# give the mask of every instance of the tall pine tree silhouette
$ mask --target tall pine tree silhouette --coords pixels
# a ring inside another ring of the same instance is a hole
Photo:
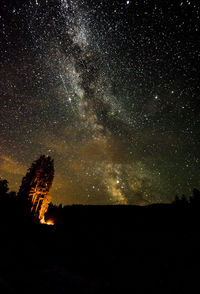
[[[51,188],[54,176],[54,161],[49,156],[41,155],[37,160],[33,162],[32,166],[29,169],[26,175],[22,180],[22,183],[20,187],[18,195],[23,200],[27,203],[27,207],[29,211],[34,217],[36,221],[42,221],[48,208],[49,200],[50,200],[49,193],[50,188]]]

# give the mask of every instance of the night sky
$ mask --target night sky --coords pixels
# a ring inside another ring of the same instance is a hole
[[[136,204],[143,205],[156,202],[171,202],[177,194],[191,195],[193,187],[200,188],[200,73],[200,2],[191,0],[129,0],[79,0],[43,0],[21,1],[1,0],[0,9],[0,175],[8,180],[11,190],[18,190],[22,178],[33,161],[42,154],[49,155],[55,160],[55,177],[51,191],[52,201],[57,204]]]

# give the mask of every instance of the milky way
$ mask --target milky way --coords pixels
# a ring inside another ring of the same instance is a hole
[[[5,1],[1,2],[0,93],[0,175],[8,179],[10,188],[17,190],[24,174],[33,161],[41,154],[49,155],[55,159],[55,178],[51,193],[54,203],[73,204],[138,204],[143,205],[156,202],[171,202],[176,194],[184,194],[189,195],[194,187],[200,188],[199,169],[199,93],[200,88],[199,79],[200,49],[199,30],[200,6],[197,1],[153,1],[106,1],[38,0],[36,1]]]

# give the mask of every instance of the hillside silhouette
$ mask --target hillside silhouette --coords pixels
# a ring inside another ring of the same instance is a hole
[[[167,230],[176,229],[184,230],[185,229],[198,228],[198,218],[200,207],[200,191],[194,188],[191,196],[186,198],[184,195],[181,197],[176,196],[171,204],[165,204],[159,203],[146,206],[122,205],[78,205],[66,206],[50,204],[46,210],[45,219],[46,221],[50,220],[56,225],[71,225],[79,228],[94,227],[95,229],[108,230],[108,228],[114,230],[121,230],[124,228],[145,229],[152,230],[163,229]],[[39,223],[37,218],[31,212],[30,204],[24,195],[23,199],[20,194],[14,191],[9,191],[8,182],[4,179],[0,179],[0,217],[1,223],[13,223],[13,221],[17,223]],[[20,191],[23,189],[20,186]]]
[[[0,179],[0,230],[1,242],[0,248],[1,252],[0,275],[0,293],[18,293],[22,291],[30,293],[38,292],[49,293],[122,293],[130,292],[143,293],[152,291],[156,293],[170,293],[172,289],[179,293],[193,293],[198,285],[198,272],[200,260],[199,221],[200,199],[200,190],[194,189],[191,197],[175,197],[171,204],[154,204],[147,206],[114,205],[106,206],[88,206],[78,205],[66,206],[50,204],[44,218],[46,222],[51,221],[55,224],[51,226],[39,223],[36,213],[32,213],[30,204],[32,203],[18,193],[10,191],[7,180]],[[28,183],[27,190],[31,190]]]

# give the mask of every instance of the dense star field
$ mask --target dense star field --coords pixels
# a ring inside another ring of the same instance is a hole
[[[200,11],[200,1],[186,0],[140,0],[108,0],[45,0],[19,1],[3,0],[0,5],[0,171],[2,177],[8,179],[10,188],[17,190],[27,169],[40,154],[50,155],[55,161],[55,178],[51,192],[54,203],[73,204],[145,204],[157,202],[171,202],[176,194],[190,195],[193,188],[200,188],[199,166],[200,156],[200,80],[199,76],[200,58],[200,39],[199,35]]]

